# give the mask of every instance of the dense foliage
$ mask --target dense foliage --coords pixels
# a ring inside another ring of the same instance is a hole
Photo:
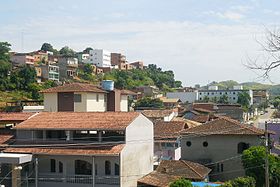
[[[154,85],[158,87],[160,89],[164,91],[171,91],[171,88],[181,87],[182,85],[181,81],[177,81],[175,80],[173,71],[162,71],[162,69],[153,64],[149,64],[147,68],[143,70],[135,69],[128,71],[114,70],[105,74],[103,79],[107,79],[114,80],[116,88],[134,89],[134,88],[138,86],[149,85]]]
[[[254,178],[252,177],[239,177],[237,178],[226,182],[220,187],[254,187],[256,186],[256,182]]]
[[[280,96],[276,96],[272,101],[273,106],[277,109],[279,109],[280,105]]]
[[[140,99],[136,102],[134,107],[135,109],[140,108],[138,109],[143,108],[149,108],[160,109],[164,107],[163,103],[159,98],[153,99],[149,97],[145,97],[141,99]]]
[[[250,106],[250,102],[251,98],[248,92],[242,91],[244,92],[238,93],[238,98],[237,103],[238,103],[242,106],[243,110],[248,111],[248,110]]]
[[[179,179],[173,182],[168,186],[170,187],[190,187],[194,186],[190,183],[192,182],[188,180],[181,178],[183,179]]]
[[[265,147],[261,146],[253,146],[243,152],[242,159],[243,166],[245,170],[246,175],[252,177],[256,180],[256,187],[260,187],[264,186],[265,180],[265,171],[264,167],[265,161],[264,159],[266,155],[266,151]],[[276,156],[269,154],[268,156],[269,166],[270,186],[280,186],[280,160],[278,156]]]

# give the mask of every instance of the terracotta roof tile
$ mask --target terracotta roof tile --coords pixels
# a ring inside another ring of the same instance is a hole
[[[264,134],[264,130],[253,127],[254,126],[246,125],[242,124],[235,120],[228,118],[221,117],[217,119],[212,121],[211,121],[199,126],[187,129],[182,131],[182,134],[197,134],[202,135],[200,134],[207,135],[262,135]]]
[[[66,92],[89,92],[102,93],[106,93],[106,91],[99,87],[100,86],[90,84],[82,83],[69,83],[71,84],[67,84],[60,86],[54,87],[44,90],[41,91],[41,93],[49,93]]]
[[[138,180],[138,183],[148,185],[159,187],[168,187],[170,183],[180,178],[184,178],[194,180],[204,180],[210,172],[212,170],[200,164],[188,161],[178,160],[180,161],[174,160],[163,160],[157,168],[156,171],[154,171]]]
[[[198,108],[203,109],[210,111],[212,111],[214,106],[214,103],[193,103],[193,106],[192,106],[194,110]]]
[[[170,115],[173,111],[174,110],[146,110],[142,111],[142,114],[149,118],[162,118]]]
[[[124,147],[124,144],[118,144],[120,145],[102,146],[95,146],[84,148],[33,148],[8,148],[3,151],[3,152],[10,153],[28,153],[40,155],[117,155],[121,152]]]
[[[13,112],[9,113],[0,113],[0,123],[7,122],[21,122],[26,120],[32,116],[34,115],[34,113],[20,112]]]
[[[124,95],[136,95],[138,94],[134,92],[129,90],[121,90],[121,94]]]
[[[58,129],[81,130],[92,130],[90,129],[99,130],[124,130],[134,119],[141,114],[137,112],[42,112],[21,123],[16,126],[16,129]]]
[[[172,121],[168,122],[160,121],[156,121],[154,125],[154,137],[155,139],[168,138],[178,138],[179,136],[181,131],[187,126],[185,122],[183,121]]]

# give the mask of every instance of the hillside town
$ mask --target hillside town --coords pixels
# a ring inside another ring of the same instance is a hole
[[[1,185],[15,187],[27,186],[42,187],[55,186],[108,187],[149,187],[166,187],[180,180],[189,180],[193,186],[226,186],[238,180],[244,180],[248,182],[264,184],[264,179],[252,178],[248,170],[252,173],[260,171],[251,170],[256,166],[247,165],[246,155],[258,148],[266,146],[269,151],[263,153],[276,155],[280,153],[279,139],[280,131],[278,127],[277,114],[279,106],[275,103],[276,99],[265,89],[244,89],[242,85],[235,85],[231,88],[220,88],[214,85],[206,87],[184,87],[180,85],[169,90],[165,90],[154,85],[145,85],[129,87],[118,86],[114,80],[102,79],[98,82],[92,82],[79,78],[79,74],[84,67],[91,67],[91,73],[105,78],[105,73],[114,71],[121,72],[132,72],[136,69],[143,71],[150,68],[141,61],[127,63],[125,55],[118,53],[111,53],[102,49],[90,49],[70,55],[60,54],[54,55],[53,51],[46,51],[43,44],[40,50],[28,53],[22,53],[10,52],[2,54],[2,60],[5,56],[9,59],[0,63],[9,64],[6,76],[7,80],[12,79],[14,72],[26,69],[33,72],[33,84],[42,85],[51,82],[50,87],[39,89],[40,100],[30,98],[26,100],[7,101],[0,114],[0,128],[1,151],[0,155],[1,171]],[[253,163],[261,164],[251,159]],[[262,166],[263,170],[265,165],[264,160]],[[2,42],[2,46],[8,45]]]

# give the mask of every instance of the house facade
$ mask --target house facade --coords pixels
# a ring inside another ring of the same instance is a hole
[[[26,53],[15,53],[17,54],[13,54],[11,57],[11,61],[14,67],[15,66],[18,67],[16,66],[30,65],[34,65],[34,57]]]
[[[41,77],[42,81],[48,80],[59,81],[59,66],[56,65],[44,64],[40,66],[41,70],[42,74],[41,72]]]
[[[74,78],[77,74],[78,64],[78,59],[73,57],[58,57],[59,74],[60,78],[61,81]]]
[[[78,113],[72,112],[42,112],[17,125],[16,130],[17,135],[15,140],[4,151],[3,155],[0,155],[0,160],[7,168],[4,172],[10,171],[11,167],[22,167],[21,171],[15,170],[10,174],[4,173],[6,175],[17,175],[17,181],[6,180],[5,183],[8,186],[28,183],[32,187],[37,183],[41,187],[102,187],[132,187],[137,186],[137,180],[153,170],[153,123],[140,113],[132,112],[93,112]],[[16,164],[9,164],[15,158],[19,158],[23,155],[28,156],[29,160]]]
[[[108,51],[101,49],[94,49],[89,51],[89,60],[88,62],[97,66],[98,67],[110,67],[111,65],[111,53]]]
[[[242,152],[247,149],[251,146],[255,146],[262,145],[262,141],[261,137],[264,136],[264,131],[251,126],[240,124],[238,121],[227,118],[221,118],[209,122],[199,126],[184,130],[181,133],[182,137],[181,144],[182,153],[181,154],[181,159],[188,160],[200,163],[212,169],[211,178],[213,180],[226,181],[238,177],[246,175],[241,162]]]

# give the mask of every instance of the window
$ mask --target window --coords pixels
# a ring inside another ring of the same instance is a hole
[[[111,165],[110,161],[105,161],[105,175],[111,175]]]
[[[235,94],[235,92],[232,93]]]
[[[208,142],[206,141],[203,142],[203,147],[208,147]]]
[[[220,169],[222,173],[224,170],[224,166],[221,162],[220,166],[221,168]]]
[[[81,102],[82,98],[81,99],[81,94],[74,94],[74,102]]]
[[[198,93],[201,95],[203,93]]]
[[[61,162],[59,162],[59,173],[63,173],[63,163]]]
[[[97,177],[98,172],[97,174],[97,164],[95,164],[95,174]]]
[[[186,144],[189,148],[190,147],[192,143],[189,141],[187,141]]]
[[[222,92],[220,92],[220,95],[222,95]]]
[[[107,96],[108,95],[104,94],[104,102],[107,102]]]
[[[99,94],[96,94],[96,101],[99,102]]]
[[[233,97],[233,100],[235,100],[235,97]]]
[[[171,143],[166,143],[166,147],[173,147],[173,144]]]
[[[50,168],[51,172],[56,172],[56,160],[54,159],[50,159]]]
[[[119,168],[119,164],[116,164],[115,162],[115,175],[119,175],[119,171],[120,173]]]
[[[243,142],[239,142],[241,143],[238,143],[238,152],[237,150],[238,154],[242,154],[244,150],[245,150],[249,148],[249,144]]]
[[[75,174],[86,175],[92,175],[92,164],[89,163],[89,162],[81,160],[75,160]]]

